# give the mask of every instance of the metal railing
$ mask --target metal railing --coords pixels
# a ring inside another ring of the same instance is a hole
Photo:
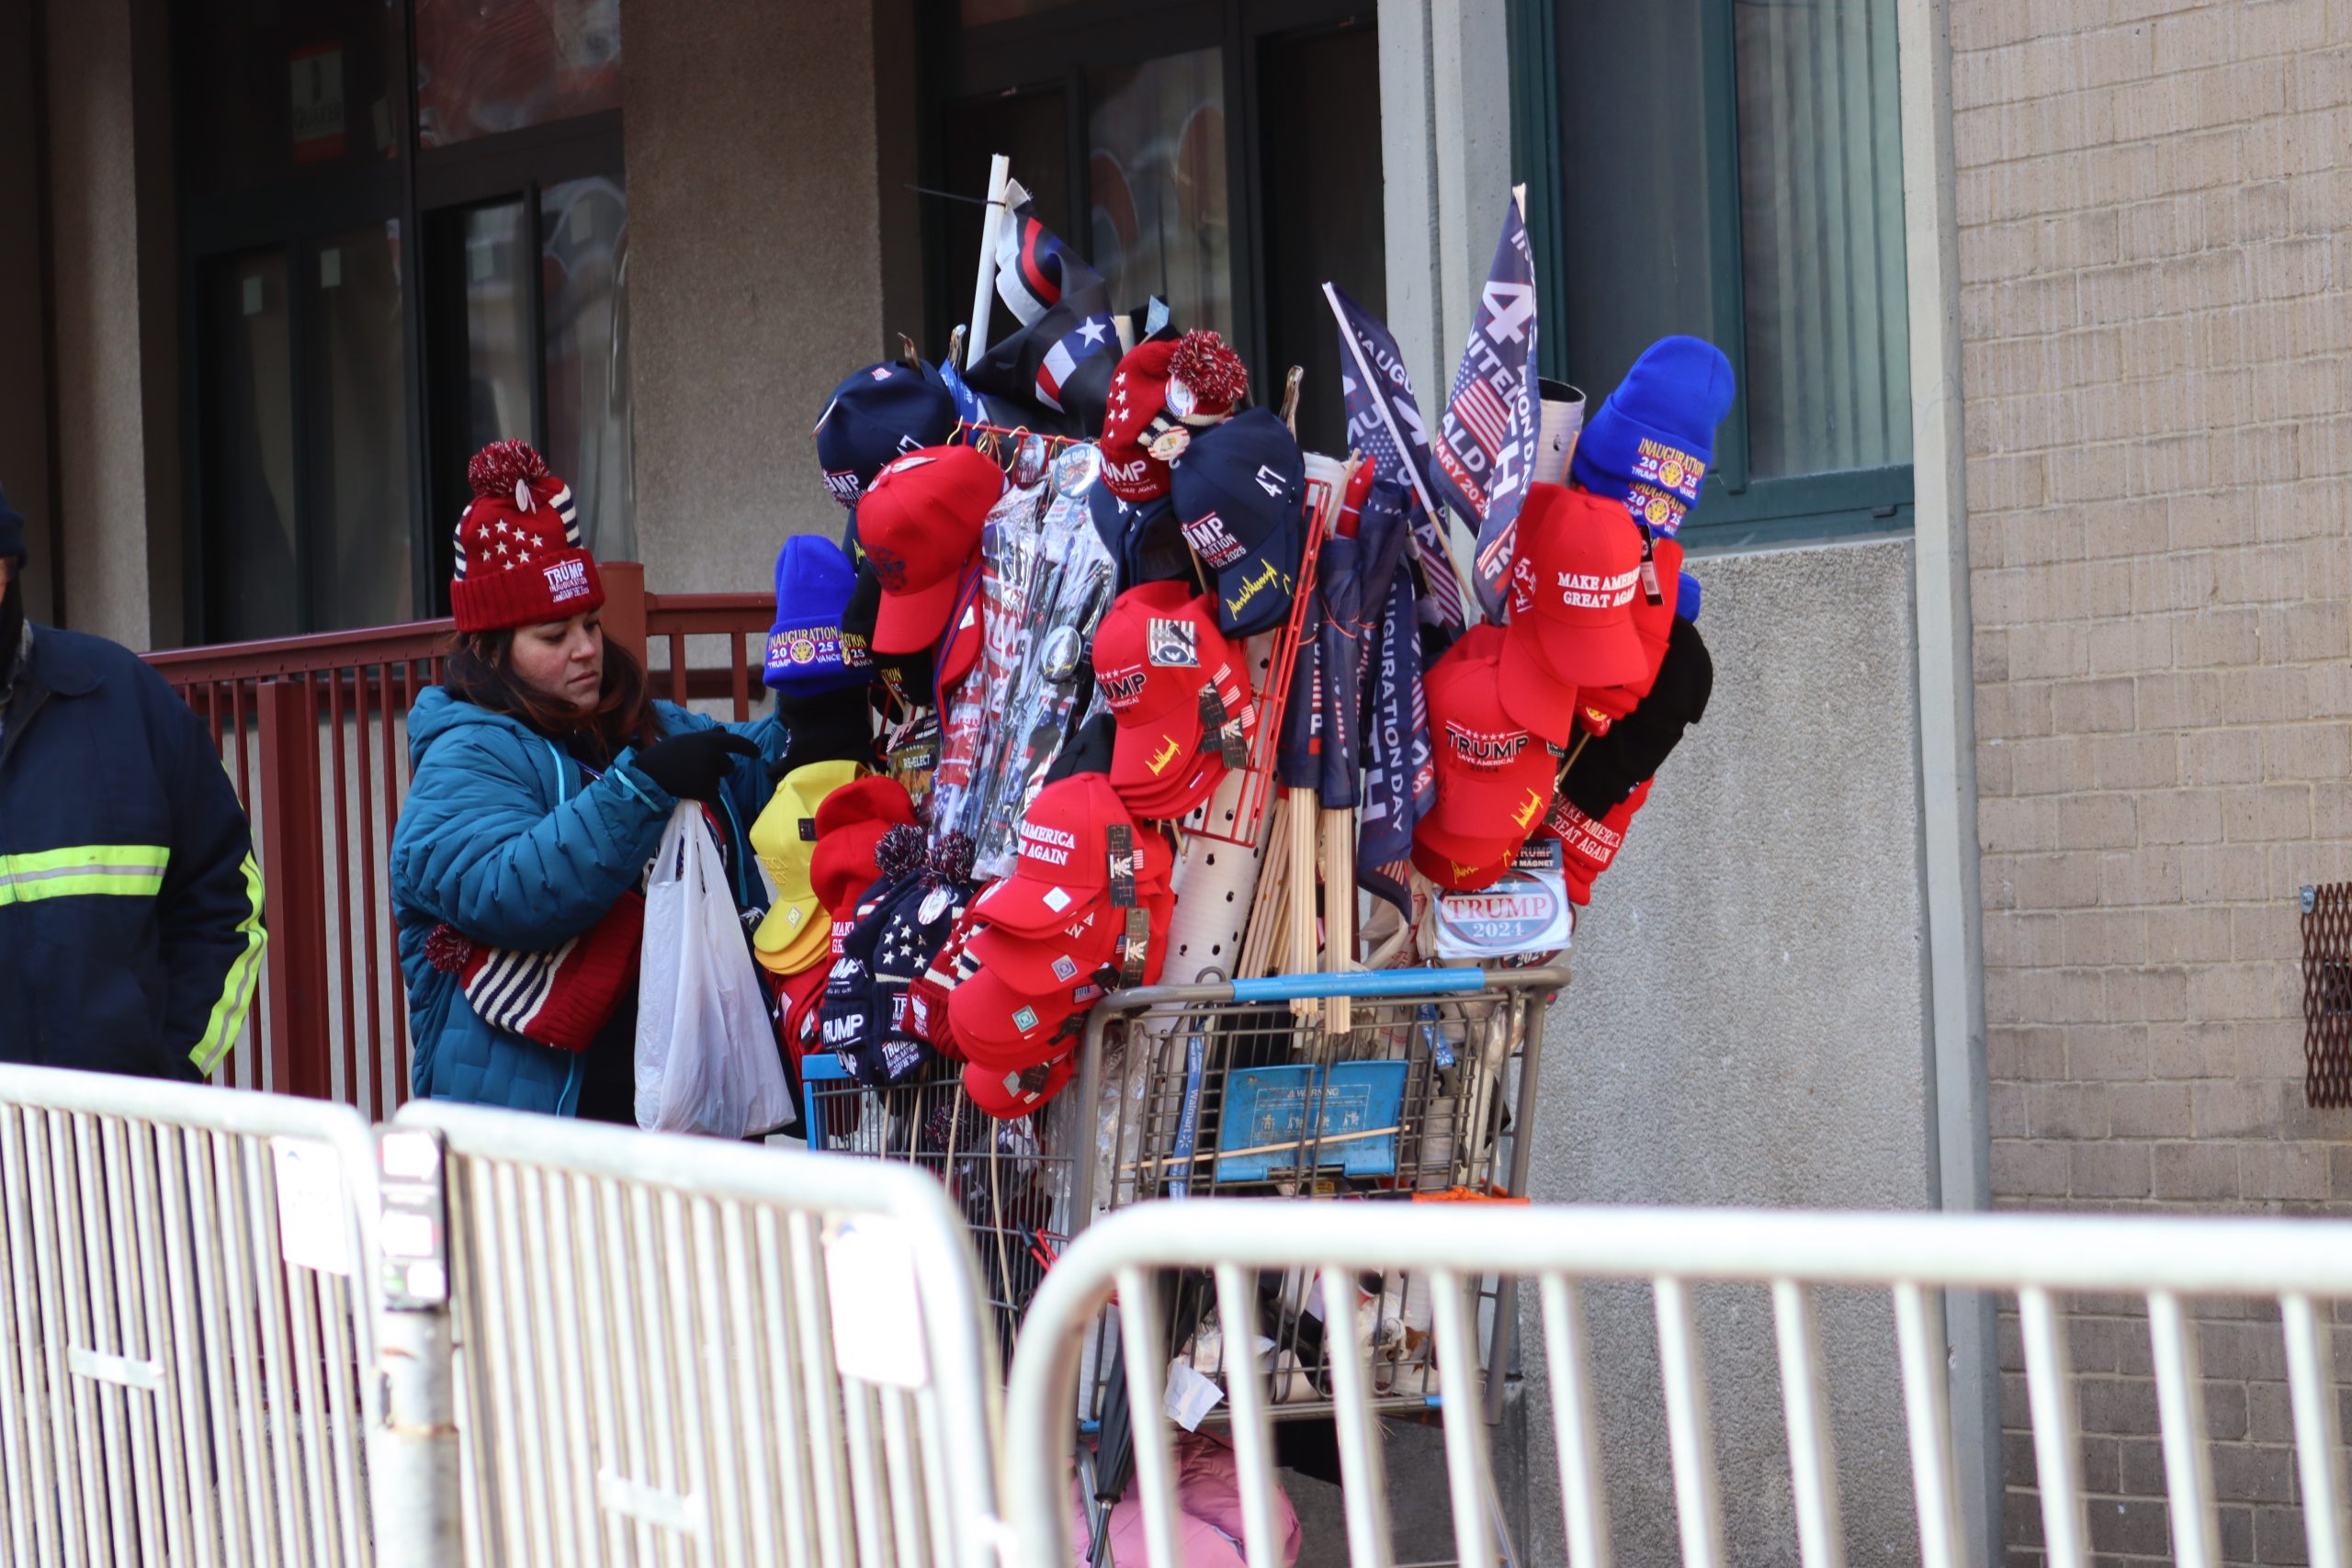
[[[402,1111],[394,1131],[431,1130],[445,1143],[466,1561],[523,1565],[815,1562],[978,1567],[998,1562],[999,1372],[970,1241],[938,1182],[912,1169],[419,1101]]]
[[[2286,1352],[2300,1496],[2312,1568],[2352,1564],[2327,1303],[2352,1296],[2352,1226],[2323,1221],[1550,1208],[1435,1212],[1367,1203],[1210,1201],[1142,1205],[1112,1215],[1075,1240],[1033,1300],[1012,1371],[1009,1404],[1009,1505],[1024,1565],[1069,1564],[1069,1488],[1080,1358],[1091,1324],[1115,1293],[1128,1379],[1156,1393],[1166,1377],[1167,1348],[1155,1275],[1172,1269],[1210,1270],[1226,1322],[1249,1321],[1257,1271],[1319,1268],[1327,1322],[1347,1323],[1355,1306],[1354,1271],[1419,1268],[1430,1280],[1437,1358],[1448,1388],[1476,1386],[1478,1325],[1470,1304],[1476,1281],[1499,1272],[1534,1286],[1526,1357],[1542,1361],[1552,1395],[1566,1558],[1577,1568],[1608,1568],[1612,1540],[1583,1289],[1588,1281],[1639,1281],[1653,1297],[1680,1560],[1694,1568],[1725,1562],[1722,1498],[1692,1286],[1734,1280],[1770,1287],[1801,1561],[1809,1568],[1842,1568],[1846,1541],[1815,1297],[1819,1287],[1875,1287],[1891,1292],[1922,1564],[1960,1568],[1968,1559],[1948,1398],[1941,1290],[2013,1292],[2018,1303],[2045,1558],[2052,1568],[2086,1568],[2092,1551],[2064,1297],[2073,1292],[2138,1297],[2147,1307],[2176,1562],[2207,1568],[2222,1559],[2190,1298],[2275,1301]],[[1333,1365],[1347,1536],[1353,1563],[1393,1562],[1381,1444],[1363,1363],[1342,1356]],[[1459,1563],[1491,1564],[1505,1551],[1483,1413],[1449,1400],[1442,1411],[1447,1481]],[[1267,1394],[1261,1375],[1236,1367],[1227,1390],[1251,1568],[1277,1562]],[[1135,1465],[1153,1561],[1173,1562],[1174,1482],[1166,1427],[1136,1423]]]
[[[269,934],[259,998],[243,1047],[225,1059],[217,1082],[346,1102],[372,1117],[389,1116],[409,1093],[408,1023],[388,888],[388,847],[410,774],[406,716],[419,692],[437,682],[454,624],[447,619],[363,630],[154,653],[146,659],[205,720],[254,828]],[[677,701],[722,702],[738,722],[752,715],[773,603],[764,593],[649,595],[639,563],[602,565],[607,637],[648,660],[655,690]]]
[[[287,1564],[366,1568],[373,1562],[363,1445],[377,1403],[359,1371],[374,1355],[365,1268],[373,1256],[373,1143],[365,1122],[345,1106],[96,1075],[0,1066],[0,1553],[11,1564]]]
[[[1847,1537],[1827,1367],[1854,1348],[1823,1337],[1824,1299],[1860,1287],[1889,1302],[1920,1562],[1937,1568],[1970,1562],[1948,1398],[1942,1292],[2011,1295],[2038,1495],[2038,1549],[2053,1568],[2086,1568],[2093,1548],[2069,1310],[2112,1314],[2120,1297],[2145,1309],[2174,1562],[2210,1568],[2223,1557],[2199,1364],[2199,1311],[2246,1327],[2245,1303],[2275,1309],[2306,1560],[2316,1568],[2352,1568],[2332,1304],[2352,1298],[2352,1227],[2336,1221],[1553,1208],[1213,1199],[1135,1204],[1091,1225],[1053,1263],[1028,1310],[1001,1421],[995,1348],[972,1245],[939,1183],[918,1170],[445,1105],[411,1105],[378,1141],[346,1106],[54,1070],[0,1066],[0,1561],[29,1564],[1067,1564],[1080,1352],[1114,1292],[1125,1373],[1152,1412],[1169,1371],[1162,1270],[1204,1272],[1225,1322],[1250,1321],[1261,1272],[1311,1271],[1327,1323],[1352,1320],[1364,1275],[1410,1269],[1427,1281],[1452,1538],[1458,1563],[1516,1562],[1479,1399],[1480,1367],[1481,1298],[1498,1279],[1528,1284],[1518,1322],[1530,1381],[1550,1391],[1566,1562],[1606,1568],[1615,1550],[1589,1299],[1641,1288],[1654,1319],[1673,1529],[1685,1564],[1725,1563],[1724,1505],[1696,1300],[1720,1281],[1769,1292],[1797,1557],[1810,1568],[1843,1568]],[[1378,1395],[1365,1356],[1329,1357],[1351,1561],[1394,1562]],[[1246,1358],[1227,1370],[1224,1410],[1238,1464],[1242,1531],[1252,1568],[1279,1560],[1270,1389]],[[1179,1501],[1166,1423],[1132,1426],[1143,1528],[1166,1562]],[[435,1185],[427,1209],[393,1202],[422,1140]],[[1613,1404],[1607,1435],[1623,1482],[1629,1414]]]

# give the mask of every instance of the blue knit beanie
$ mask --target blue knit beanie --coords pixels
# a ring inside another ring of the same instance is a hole
[[[1663,338],[1643,352],[1616,389],[1587,420],[1571,463],[1572,480],[1589,491],[1623,501],[1634,519],[1670,537],[1698,498],[1712,457],[1714,434],[1734,399],[1733,375],[1726,356],[1711,344],[1686,335]]]

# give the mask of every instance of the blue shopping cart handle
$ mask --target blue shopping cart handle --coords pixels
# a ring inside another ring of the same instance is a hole
[[[1272,1002],[1300,998],[1340,997],[1378,997],[1483,990],[1486,985],[1485,974],[1476,967],[1433,967],[1325,975],[1319,974],[1284,975],[1232,981],[1232,997],[1238,1002]]]

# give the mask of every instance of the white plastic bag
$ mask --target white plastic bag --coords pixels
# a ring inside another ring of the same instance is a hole
[[[698,804],[682,801],[665,829],[647,892],[635,1060],[637,1123],[648,1130],[699,1134],[737,1140],[778,1127],[790,1119],[789,1088],[718,850]]]

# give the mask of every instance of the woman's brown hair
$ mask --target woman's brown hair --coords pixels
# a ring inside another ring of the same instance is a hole
[[[516,718],[543,734],[560,739],[586,736],[599,751],[598,761],[607,762],[625,748],[648,746],[662,738],[662,731],[641,663],[625,648],[608,638],[605,642],[599,699],[593,709],[563,708],[524,684],[512,671],[513,629],[457,634],[447,657],[443,684],[454,696],[485,709]]]

